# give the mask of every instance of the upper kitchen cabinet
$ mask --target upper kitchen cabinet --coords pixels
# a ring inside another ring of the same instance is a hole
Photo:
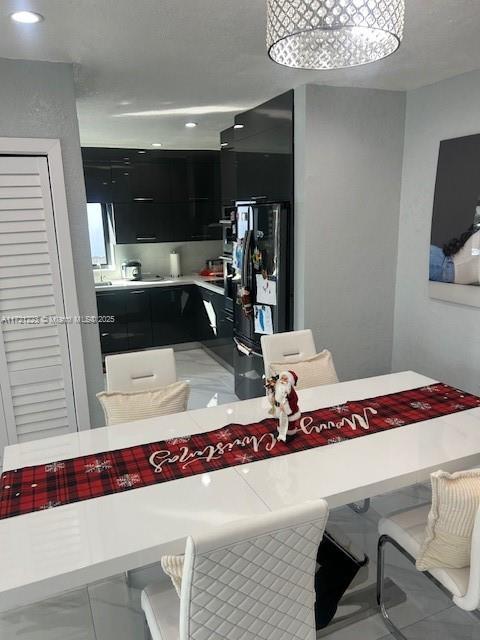
[[[84,161],[86,185],[89,201],[113,203],[116,243],[121,244],[188,241],[218,239],[222,237],[218,222],[221,216],[220,173],[220,155],[218,151],[197,150],[179,151],[90,148],[83,148],[82,152]]]
[[[112,202],[111,166],[107,164],[90,164],[88,165],[84,165],[84,170],[87,201],[89,203],[107,203]]]
[[[290,91],[235,117],[235,127],[222,132],[221,168],[222,200],[227,205],[233,200],[293,201],[293,91]]]
[[[232,205],[237,199],[237,190],[236,175],[237,177],[236,161],[235,144],[234,139],[235,131],[233,127],[221,132],[221,144],[220,163],[221,185],[221,200],[224,205]]]
[[[130,165],[112,166],[112,195],[114,203],[147,202],[172,202],[172,187],[171,168],[168,161],[152,161],[150,162],[136,162]]]
[[[166,242],[176,242],[190,239],[189,235],[190,231],[188,221],[188,203],[165,203],[161,204],[149,202],[115,204],[115,232],[117,244],[157,243]]]
[[[189,166],[189,181],[188,188],[190,201],[200,200],[204,201],[208,200],[218,202],[220,201],[220,165],[218,152],[212,152],[210,153],[200,153],[191,155],[188,162]]]

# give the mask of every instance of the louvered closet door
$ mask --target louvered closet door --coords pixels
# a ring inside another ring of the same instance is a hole
[[[0,359],[0,380],[5,420],[10,443],[63,434],[77,430],[66,325],[49,322],[45,318],[65,316],[47,162],[43,157],[0,157],[0,315],[1,321]],[[25,317],[33,318],[30,324],[22,321]]]

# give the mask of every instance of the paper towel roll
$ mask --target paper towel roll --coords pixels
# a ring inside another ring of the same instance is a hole
[[[180,255],[175,251],[170,252],[170,276],[173,278],[178,278],[181,276]]]

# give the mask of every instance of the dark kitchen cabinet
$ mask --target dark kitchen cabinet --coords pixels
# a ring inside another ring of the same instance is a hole
[[[119,291],[97,291],[97,303],[102,354],[192,342],[201,342],[220,360],[228,366],[233,365],[233,326],[230,316],[225,314],[225,302],[222,294],[194,285],[177,285],[165,287],[137,288]]]
[[[221,202],[226,206],[233,204],[237,200],[236,167],[236,158],[234,138],[234,129],[231,127],[221,133],[220,171],[221,179]]]
[[[218,222],[221,216],[220,155],[218,151],[167,151],[126,149],[82,148],[86,186],[89,201],[114,203],[114,210],[116,243],[123,244],[173,242],[221,239],[221,228]]]
[[[171,171],[170,161],[166,160],[161,161],[137,162],[129,165],[117,166],[112,166],[112,195],[114,203],[147,202],[172,202]]]
[[[189,200],[207,200],[214,201],[219,199],[219,179],[218,181],[219,167],[218,154],[209,156],[193,157],[189,158]]]
[[[87,201],[88,203],[110,203],[112,199],[111,169],[109,165],[99,165],[84,165],[84,171]]]
[[[197,308],[196,301],[197,287],[193,285],[163,287],[151,289],[151,310],[153,341],[154,346],[163,346],[188,342],[196,339],[196,324]]]
[[[222,215],[221,204],[218,202],[207,200],[198,200],[190,204],[189,240],[220,240],[222,237],[222,230],[219,221]]]
[[[188,203],[166,203],[162,204],[148,203],[134,203],[130,204],[118,204],[114,206],[116,244],[154,243],[187,240],[189,232],[188,215]]]
[[[146,290],[138,290],[129,290],[126,294],[126,311],[128,338],[128,350],[136,350],[151,347],[152,343],[151,303],[150,291]]]
[[[224,363],[232,367],[233,365],[233,352],[234,348],[233,337],[233,325],[232,318],[225,311],[225,300],[224,295],[204,288],[199,288],[199,293],[201,301],[201,308],[198,317],[198,332],[202,342],[214,355]]]
[[[99,329],[102,353],[108,353],[125,351],[129,349],[128,340],[127,315],[127,292],[115,291],[102,292],[97,292],[96,298],[99,322]]]
[[[224,205],[228,205],[235,200],[249,200],[254,199],[274,202],[279,201],[293,202],[293,178],[294,174],[293,155],[293,92],[290,91],[235,117],[235,121],[241,128],[230,128],[221,133],[221,199]]]
[[[170,195],[171,202],[176,203],[188,201],[188,170],[187,157],[183,158],[173,158],[169,159],[170,185],[171,190]]]
[[[292,196],[293,176],[293,159],[290,143],[290,127],[286,125],[282,125],[259,133],[249,138],[244,138],[235,142],[237,177],[237,194],[239,199],[255,199],[269,201],[290,201]]]
[[[146,348],[152,346],[152,336],[149,291],[139,290],[127,291],[97,291],[97,306],[99,321],[99,328],[102,353],[109,353]]]

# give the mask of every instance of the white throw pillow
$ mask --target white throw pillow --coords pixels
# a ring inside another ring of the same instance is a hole
[[[275,375],[286,370],[291,370],[295,372],[298,377],[297,389],[304,389],[339,382],[331,353],[327,349],[307,359],[296,362],[292,361],[280,363],[270,363],[270,375]]]
[[[161,565],[164,572],[169,576],[176,591],[180,598],[181,592],[181,586],[184,564],[184,555],[170,555],[161,557]]]
[[[103,392],[96,395],[103,407],[107,425],[112,425],[182,412],[187,410],[187,406],[190,389],[187,382],[181,381],[162,387],[150,390],[127,393],[117,392]]]
[[[425,539],[420,549],[416,564],[418,570],[425,571],[434,568],[458,569],[468,567],[470,563],[471,540],[476,516],[480,503],[480,468],[451,474],[441,471],[431,474],[432,494],[432,504],[425,533]]]

